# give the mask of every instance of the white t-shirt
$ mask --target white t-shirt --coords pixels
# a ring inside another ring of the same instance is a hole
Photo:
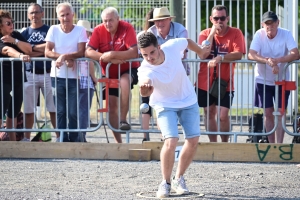
[[[150,100],[149,105],[156,109],[164,107],[175,108],[181,108],[193,105],[197,102],[196,94],[192,84],[189,79],[186,75],[181,60],[182,54],[186,49],[188,44],[187,39],[183,38],[179,38],[175,39],[172,39],[161,45],[161,49],[165,55],[165,59],[163,63],[159,65],[151,65],[145,59],[141,64],[141,65],[138,69],[138,73],[139,81],[148,78],[150,79],[154,88],[153,92],[150,96]]]
[[[288,55],[290,50],[298,47],[290,31],[282,28],[278,28],[277,35],[273,39],[269,39],[266,32],[264,27],[256,32],[254,36],[251,44],[250,49],[255,50],[260,55],[264,57],[272,58],[276,58]],[[276,74],[273,74],[271,66],[265,64],[257,63],[255,69],[255,79],[257,83],[264,84],[264,77],[266,77],[266,85],[275,85]],[[282,76],[284,71],[284,67],[286,63],[279,63],[279,80],[282,80]],[[289,80],[289,67],[286,71],[285,80]]]
[[[53,51],[58,53],[61,54],[70,53],[78,51],[78,43],[87,42],[87,37],[85,28],[81,26],[74,25],[73,29],[70,33],[66,33],[62,31],[60,25],[52,25],[49,30],[45,39],[45,41],[53,42],[55,45]],[[63,65],[58,69],[55,65],[55,61],[52,61],[51,73],[50,74],[51,77],[68,78],[78,78],[76,62],[75,61],[75,65],[74,69],[70,68],[68,68],[65,64]]]

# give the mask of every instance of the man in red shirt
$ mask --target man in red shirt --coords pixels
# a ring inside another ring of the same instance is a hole
[[[243,54],[245,54],[245,43],[243,34],[238,28],[230,27],[227,24],[229,20],[228,12],[226,7],[222,5],[217,5],[212,8],[210,19],[213,28],[209,28],[202,31],[199,36],[198,43],[201,44],[205,40],[210,41],[212,50],[205,55],[206,59],[211,59],[208,63],[204,62],[201,62],[198,77],[198,103],[200,107],[204,107],[206,130],[212,132],[220,131],[221,132],[229,132],[230,128],[228,113],[231,105],[234,94],[234,72],[235,62],[230,67],[230,63],[226,63],[218,64],[224,61],[230,61],[242,59]],[[207,103],[207,98],[208,92],[212,85],[214,78],[214,69],[216,72],[216,78],[221,78],[227,82],[227,87],[225,96],[220,101],[220,106],[218,99],[209,94],[209,100]],[[218,130],[216,119],[217,109],[217,105],[220,110],[220,130]],[[211,142],[217,142],[217,135],[208,135]],[[229,135],[221,135],[222,142],[228,142]]]
[[[138,80],[137,75],[137,69],[139,66],[139,62],[126,63],[126,60],[138,58],[136,34],[134,28],[127,22],[119,20],[118,12],[114,7],[109,7],[104,9],[101,15],[103,23],[97,26],[94,30],[87,47],[86,52],[86,57],[99,61],[102,67],[103,74],[106,74],[106,67],[108,63],[112,63],[109,69],[109,78],[114,79],[119,79],[119,82],[121,90],[120,117],[120,125],[118,119],[118,98],[119,92],[117,88],[109,89],[109,122],[115,129],[128,130],[132,127],[127,123],[126,118],[129,108],[130,87],[133,88],[133,85],[137,84]],[[122,142],[121,134],[113,131],[115,140],[118,144]]]

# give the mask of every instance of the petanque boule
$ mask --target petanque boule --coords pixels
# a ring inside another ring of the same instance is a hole
[[[143,113],[147,113],[149,109],[149,105],[146,103],[142,103],[140,106],[140,111]]]
[[[208,40],[204,40],[201,45],[202,49],[203,48],[210,45],[210,42]]]

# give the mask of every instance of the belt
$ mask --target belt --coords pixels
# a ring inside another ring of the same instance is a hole
[[[44,69],[35,69],[35,74],[44,74]],[[29,69],[31,70],[25,70],[32,73],[34,73],[33,69]],[[50,73],[51,69],[46,69],[46,73]]]

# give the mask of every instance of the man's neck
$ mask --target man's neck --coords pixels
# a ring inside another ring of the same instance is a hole
[[[60,26],[63,32],[68,33],[72,31],[74,27],[74,25],[73,24],[69,25],[64,25],[60,24]]]
[[[41,23],[32,23],[30,27],[34,29],[36,29],[41,27],[45,24]]]

